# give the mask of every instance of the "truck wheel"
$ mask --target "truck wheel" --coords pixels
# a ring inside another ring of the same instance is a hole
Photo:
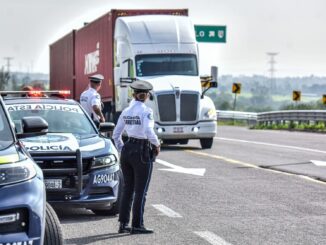
[[[51,204],[46,203],[46,217],[45,228],[44,245],[62,245],[63,243],[63,235],[61,226],[58,218],[57,215],[54,210],[50,205]]]
[[[210,149],[212,146],[213,142],[213,138],[202,138],[204,139],[200,139],[200,142],[202,149]]]
[[[103,216],[113,216],[118,214],[119,212],[120,205],[122,194],[123,182],[123,175],[120,169],[119,174],[119,185],[117,201],[113,204],[113,206],[108,209],[91,209],[96,215]]]

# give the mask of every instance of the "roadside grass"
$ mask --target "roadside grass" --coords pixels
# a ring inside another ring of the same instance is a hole
[[[326,133],[326,123],[322,122],[319,122],[315,124],[302,123],[298,123],[290,122],[289,123],[281,124],[267,124],[269,125],[264,124],[256,125],[253,127],[250,128],[255,129],[260,129],[279,130],[285,130],[298,131],[315,132],[319,132]]]

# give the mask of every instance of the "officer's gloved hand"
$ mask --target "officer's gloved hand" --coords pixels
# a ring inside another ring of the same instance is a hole
[[[154,155],[157,156],[158,156],[158,155],[160,152],[160,144],[159,146],[155,146],[154,149]]]

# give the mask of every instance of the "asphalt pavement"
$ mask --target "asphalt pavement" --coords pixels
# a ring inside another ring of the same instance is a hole
[[[117,234],[118,224],[117,217],[97,216],[90,211],[82,209],[61,209],[57,211],[63,227],[66,244],[209,244],[251,244],[326,244],[326,182],[318,181],[316,175],[325,171],[326,167],[313,165],[319,167],[314,170],[307,166],[310,160],[326,161],[326,148],[325,135],[303,133],[260,131],[237,127],[220,127],[212,149],[204,150],[200,149],[199,142],[194,140],[184,146],[179,145],[164,147],[155,165],[145,208],[145,225],[155,230],[155,234],[145,235]],[[283,172],[281,168],[291,168],[291,171]],[[312,177],[311,171],[315,171]]]

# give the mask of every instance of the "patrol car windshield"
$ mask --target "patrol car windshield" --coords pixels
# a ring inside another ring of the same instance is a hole
[[[4,112],[4,109],[1,104],[0,107],[0,150],[2,150],[6,148],[12,144],[14,139],[13,138],[12,132],[10,128],[10,126]]]
[[[21,121],[22,118],[28,116],[39,116],[45,119],[48,123],[48,133],[71,133],[80,135],[93,134],[97,134],[91,123],[88,119],[79,105],[63,104],[34,103],[29,104],[25,104],[16,104],[8,105],[7,103],[7,108],[15,125],[18,132],[22,132]]]
[[[198,75],[197,60],[196,55],[190,54],[152,54],[148,55],[136,55],[136,73],[138,77],[150,76],[165,75],[185,75],[196,76]]]

